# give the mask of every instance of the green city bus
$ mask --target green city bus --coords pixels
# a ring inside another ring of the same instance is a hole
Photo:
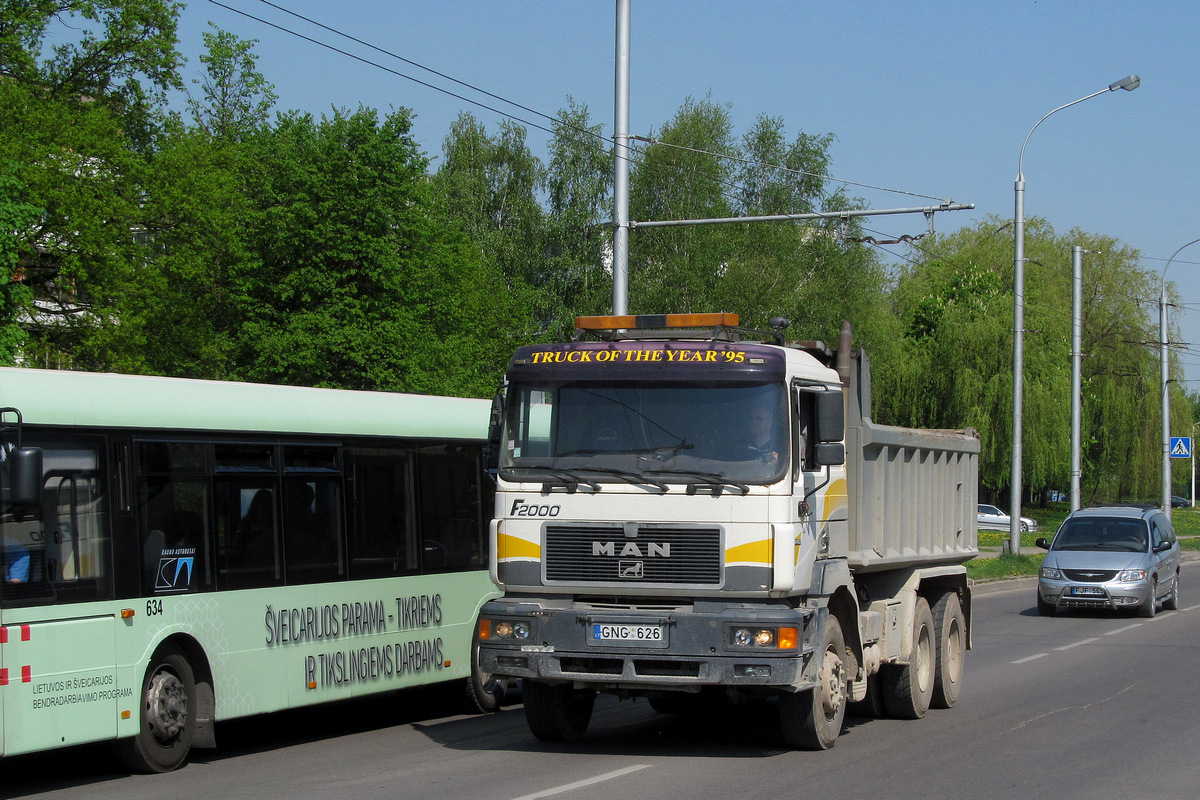
[[[483,400],[29,369],[0,368],[0,529],[4,539],[0,562],[0,756],[110,739],[130,769],[162,772],[181,766],[191,747],[214,747],[217,721],[434,683],[459,680],[481,711],[494,709],[504,688],[474,667],[473,638],[481,605],[496,594],[488,574],[486,533],[494,491],[482,465],[491,405]]]

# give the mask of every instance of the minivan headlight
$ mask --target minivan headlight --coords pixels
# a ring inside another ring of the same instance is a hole
[[[1120,582],[1136,582],[1145,580],[1147,573],[1145,569],[1127,569],[1119,572],[1115,579]]]
[[[1040,576],[1045,579],[1052,580],[1063,580],[1062,572],[1058,569],[1053,567],[1047,567],[1043,566],[1040,570]]]

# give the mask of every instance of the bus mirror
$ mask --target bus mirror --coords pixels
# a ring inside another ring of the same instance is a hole
[[[816,403],[815,408],[817,441],[823,443],[841,442],[844,437],[843,397],[841,392],[835,391],[826,391],[815,394]],[[842,463],[843,459],[833,463]]]
[[[7,461],[9,466],[11,483],[9,500],[13,506],[32,506],[40,504],[43,479],[43,451],[39,448],[21,448],[9,453]]]

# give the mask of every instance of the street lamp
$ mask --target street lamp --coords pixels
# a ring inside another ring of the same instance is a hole
[[[1085,249],[1077,245],[1072,248],[1072,336],[1071,355],[1072,367],[1071,448],[1070,511],[1078,510],[1081,506],[1081,390],[1082,324],[1082,253],[1098,254],[1099,251]]]
[[[1169,518],[1172,512],[1171,503],[1170,425],[1168,348],[1165,276],[1172,260],[1185,248],[1200,241],[1196,239],[1185,244],[1176,250],[1168,260],[1162,271],[1159,311],[1161,387],[1162,439],[1162,491],[1163,511]]]
[[[1022,436],[1024,297],[1024,232],[1025,228],[1023,158],[1026,146],[1034,130],[1050,116],[1057,112],[1107,92],[1119,89],[1131,91],[1141,85],[1138,75],[1131,75],[1112,83],[1106,88],[1054,109],[1045,115],[1031,128],[1022,145],[1015,184],[1014,265],[1014,329],[1013,382],[1013,408],[1010,509],[1010,553],[1017,554],[1020,548],[1020,513],[1022,494]]]

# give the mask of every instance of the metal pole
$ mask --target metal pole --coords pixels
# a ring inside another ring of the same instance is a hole
[[[1025,232],[1023,158],[1029,138],[1039,125],[1052,114],[1106,92],[1121,89],[1131,91],[1141,84],[1137,75],[1131,75],[1112,83],[1106,88],[1054,109],[1045,115],[1031,128],[1022,145],[1015,184],[1014,253],[1014,325],[1012,459],[1011,469],[1010,514],[1010,553],[1017,554],[1020,549],[1020,514],[1022,494],[1022,435],[1024,300],[1024,230]]]
[[[614,226],[613,249],[613,314],[618,315],[628,314],[629,189],[629,105],[630,83],[631,0],[616,0],[616,49],[614,115]]]
[[[1072,343],[1071,350],[1072,368],[1071,381],[1072,385],[1071,428],[1071,484],[1070,508],[1072,512],[1081,508],[1081,352],[1082,319],[1081,315],[1082,293],[1082,256],[1084,248],[1075,245],[1072,249]]]
[[[1164,513],[1170,518],[1172,513],[1171,502],[1171,477],[1170,434],[1169,372],[1167,326],[1167,310],[1165,275],[1173,259],[1185,248],[1200,241],[1195,239],[1179,247],[1168,260],[1163,269],[1161,279],[1159,326],[1161,385],[1162,447],[1162,505]]]

